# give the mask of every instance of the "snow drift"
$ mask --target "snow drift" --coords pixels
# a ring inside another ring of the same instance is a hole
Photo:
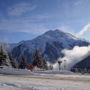
[[[68,50],[66,49],[62,50],[62,52],[64,55],[64,57],[62,58],[57,59],[61,61],[62,61],[61,67],[63,70],[65,65],[66,65],[66,69],[69,70],[77,63],[81,61],[90,55],[90,45],[86,46],[80,47],[79,46],[75,46],[72,50]],[[53,65],[54,67],[54,69],[58,69],[58,63],[57,63]]]

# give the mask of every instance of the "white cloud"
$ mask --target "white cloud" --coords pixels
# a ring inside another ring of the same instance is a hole
[[[22,19],[20,18],[18,19],[11,19],[7,20],[5,19],[4,21],[3,19],[1,23],[0,21],[0,30],[12,32],[25,32],[39,35],[40,34],[41,34],[47,31],[48,30],[44,23],[36,23],[32,20],[29,19],[31,18],[26,18]]]
[[[74,2],[74,6],[77,6],[75,7],[82,5],[83,4],[83,0],[77,0]]]
[[[90,24],[88,24],[84,26],[82,30],[80,30],[80,32],[76,35],[79,37],[83,35],[83,34],[89,30],[90,30]]]
[[[8,15],[14,16],[21,15],[24,13],[31,11],[36,8],[36,6],[31,4],[32,3],[21,2],[23,3],[19,3],[10,7],[9,6],[7,13],[8,11]]]
[[[67,65],[68,67],[66,68],[70,69],[77,63],[83,60],[90,55],[90,45],[88,46],[84,46],[82,47],[76,46],[71,50],[66,50],[66,49],[61,52],[65,55],[65,57],[61,59],[63,60],[67,60]]]
[[[62,61],[61,67],[64,68],[64,64],[65,65],[68,67],[66,69],[70,70],[75,64],[83,60],[90,55],[90,45],[88,46],[81,46],[83,47],[75,46],[72,50],[68,50],[66,49],[62,50],[62,52],[64,55],[64,57],[62,58],[57,59],[61,61]],[[58,69],[58,64],[55,64],[54,67],[56,69]],[[66,61],[65,62],[65,60],[66,60]]]
[[[85,4],[89,3],[89,0],[75,0],[74,4],[77,8],[77,6],[81,6],[82,4],[86,5]]]

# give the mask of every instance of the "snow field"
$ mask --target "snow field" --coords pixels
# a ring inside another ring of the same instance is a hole
[[[77,76],[73,75],[61,75],[55,76],[53,77],[49,79],[50,76],[47,77],[49,78],[44,78],[46,76],[43,76],[43,78],[37,77],[39,76],[35,76],[38,78],[34,78],[33,75],[30,75],[30,77],[28,76],[21,76],[13,75],[15,76],[11,75],[0,75],[0,90],[90,90],[90,76],[85,76],[75,75]],[[78,79],[82,79],[83,77],[83,80],[82,81]],[[69,80],[69,78],[72,78],[72,80]],[[54,78],[59,78],[59,79],[56,79]],[[60,77],[62,79],[60,80]],[[55,79],[51,79],[53,78]],[[77,80],[74,80],[75,79]]]

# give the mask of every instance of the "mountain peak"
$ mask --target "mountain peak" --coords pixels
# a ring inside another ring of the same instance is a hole
[[[50,30],[45,33],[44,34],[44,35],[55,36],[59,36],[65,34],[67,34],[63,31],[58,29],[54,30]]]
[[[51,39],[58,41],[56,40],[61,40],[62,37],[62,39],[66,38],[77,39],[76,37],[71,34],[58,29],[54,30],[50,30],[42,35],[42,36],[50,38],[53,38]]]
[[[50,33],[66,33],[64,31],[57,29],[53,30],[50,30],[45,33],[45,34]]]
[[[53,31],[58,32],[65,32],[59,29],[56,29]]]

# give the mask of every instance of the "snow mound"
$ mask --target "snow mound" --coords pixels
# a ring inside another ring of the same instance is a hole
[[[34,73],[29,70],[25,69],[17,69],[9,67],[3,66],[4,67],[0,67],[0,74],[13,75],[34,75]]]
[[[55,75],[59,74],[70,75],[75,74],[73,72],[65,70],[58,71],[57,69],[57,71],[53,70],[50,70],[46,71],[34,71],[34,73],[39,73],[41,75],[49,75],[47,74],[51,75]]]

